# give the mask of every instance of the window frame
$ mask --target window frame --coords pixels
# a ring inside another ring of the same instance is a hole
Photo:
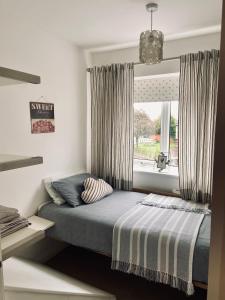
[[[165,101],[167,102],[162,102],[161,115],[161,130],[160,147],[160,151],[166,154],[167,155],[169,155],[170,141],[169,143],[170,135],[170,127],[171,109],[171,101]]]
[[[172,100],[170,101],[159,101],[162,103],[161,108],[161,124],[160,143],[160,152],[162,152],[168,156],[169,156],[170,152],[170,132],[171,112],[171,102],[173,102],[175,101],[179,103],[179,101],[177,100]],[[148,103],[153,103],[158,101],[153,101],[151,102],[145,102]],[[149,159],[147,160],[152,161],[154,161],[155,160]],[[134,158],[134,160],[138,160],[136,159]],[[176,167],[178,166],[173,166]]]
[[[163,152],[169,159],[170,157],[170,133],[171,111],[172,111],[171,106],[172,102],[177,101],[179,106],[179,94],[175,97],[171,97],[171,99],[158,101],[157,100],[149,101],[136,101],[133,103],[144,103],[144,102],[148,103],[161,102],[161,124],[160,145],[160,152]],[[173,77],[178,77],[178,79],[180,75],[179,71],[174,73],[160,74],[155,75],[139,76],[135,77],[135,81],[142,80],[155,79]],[[169,169],[173,169],[173,171],[171,170],[172,177],[173,176],[179,176],[174,174],[174,169],[176,169],[175,173],[179,174],[178,173],[178,165],[169,164],[167,168],[161,173],[159,174],[165,174],[170,175],[170,171],[168,171]],[[144,164],[148,162],[151,164],[152,163],[156,161],[153,159],[143,159],[133,158],[134,164],[140,162]],[[155,167],[153,167],[153,171],[150,166],[149,170],[150,171],[146,170],[142,172],[151,172],[155,173]],[[134,171],[136,171],[135,167],[134,166]],[[138,168],[138,171],[142,171],[140,170]]]

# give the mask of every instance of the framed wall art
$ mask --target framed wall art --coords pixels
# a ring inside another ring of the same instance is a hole
[[[31,128],[31,134],[50,133],[55,132],[55,124],[54,109],[54,105],[53,103],[39,102],[30,102],[30,108]]]

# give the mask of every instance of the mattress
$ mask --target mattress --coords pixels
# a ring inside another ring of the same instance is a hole
[[[83,205],[73,208],[65,204],[61,206],[58,206],[53,203],[50,203],[42,207],[39,212],[39,216],[51,220],[55,222],[55,226],[51,228],[47,231],[47,236],[69,243],[76,246],[82,247],[111,256],[113,228],[117,219],[129,209],[136,205],[145,195],[141,193],[121,191],[114,191],[112,194],[101,200],[95,203],[87,205]],[[208,273],[209,246],[210,244],[210,224],[211,220],[210,216],[205,216],[201,225],[194,252],[193,271],[193,280],[205,283],[207,283]]]

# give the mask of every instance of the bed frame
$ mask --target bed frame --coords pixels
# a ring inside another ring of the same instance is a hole
[[[180,197],[180,195],[175,193],[169,192],[160,191],[152,190],[141,189],[137,188],[133,188],[133,192],[137,192],[147,194],[153,193],[166,196],[176,197]],[[206,290],[208,289],[208,285],[204,283],[195,281],[193,283],[195,287],[196,287]]]
[[[194,286],[198,288],[200,288],[206,290],[208,289],[208,285],[204,283],[196,281],[193,281]],[[102,255],[106,257],[111,258],[111,256],[102,252],[96,251],[94,251],[96,253],[100,255]],[[91,251],[93,250],[88,249],[87,250]]]

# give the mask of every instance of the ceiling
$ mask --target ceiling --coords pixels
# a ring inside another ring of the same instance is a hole
[[[140,32],[149,28],[150,22],[150,17],[145,8],[145,4],[151,1],[141,0],[0,0],[1,5],[0,10],[0,19],[7,16],[7,21],[10,22],[10,18],[15,18],[18,22],[22,21],[33,26],[37,26],[47,31],[57,35],[85,48],[90,48],[134,42],[138,40]],[[159,7],[159,11],[154,14],[154,20],[153,27],[163,31],[165,35],[174,35],[204,28],[219,25],[221,20],[222,0],[158,0]]]

